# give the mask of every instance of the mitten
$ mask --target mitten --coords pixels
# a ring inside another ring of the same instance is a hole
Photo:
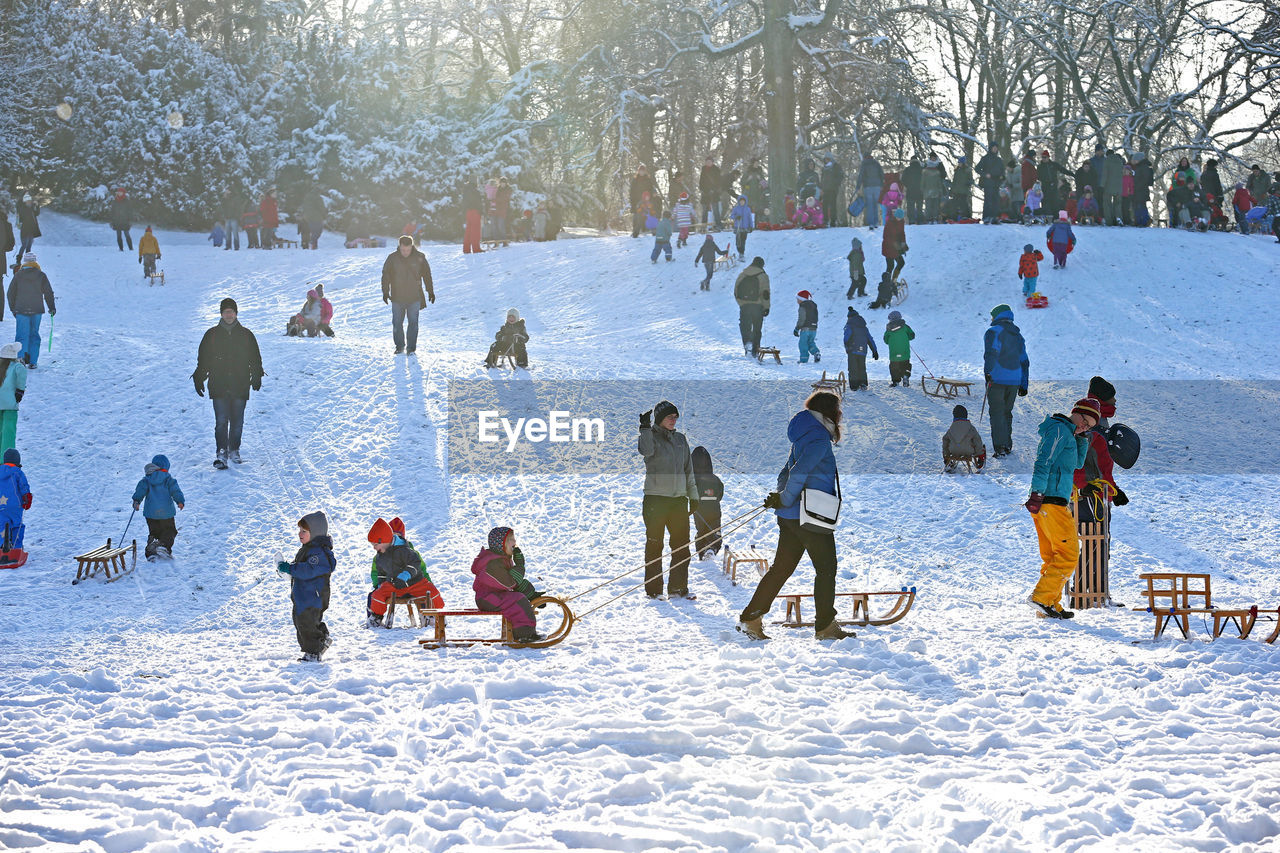
[[[688,514],[692,515],[696,514],[699,508],[700,501],[698,499],[690,498],[688,500]]]
[[[781,494],[775,491],[770,493],[765,499],[763,503],[764,508],[769,509],[780,509],[783,505],[781,499]]]
[[[435,301],[435,295],[433,291],[428,291],[428,301],[433,305]]]
[[[873,355],[873,361],[878,361],[879,359],[878,353],[877,353]]]
[[[652,409],[643,413],[639,416],[640,420],[640,429],[650,429],[652,426]]]
[[[992,385],[992,378],[990,374],[984,374],[984,380],[987,386]]]
[[[140,501],[134,500],[132,503],[132,507],[135,512],[140,509],[141,505]]]
[[[52,307],[49,309],[49,313],[51,317],[55,315],[56,315],[56,307]]]
[[[282,574],[289,575],[291,574],[291,565],[287,562],[281,561],[277,563],[277,572]]]
[[[251,381],[251,386],[254,391],[261,391],[261,377],[256,377]]]
[[[196,392],[202,399],[205,395],[204,385],[202,381],[193,377]]]
[[[519,569],[523,570],[525,566],[525,558],[520,548],[518,547],[513,549],[512,558],[514,565]]]
[[[769,310],[770,309],[766,308],[763,313],[763,317],[768,317],[769,315]]]
[[[33,499],[32,493],[28,492],[22,496],[21,503],[23,509],[26,510],[31,508]]]
[[[1044,498],[1044,494],[1037,492],[1031,492],[1027,500],[1024,505],[1030,513],[1034,515],[1038,513],[1042,506]]]
[[[1018,393],[1018,397],[1023,397],[1027,396],[1028,392],[1027,388],[1019,388]]]
[[[389,304],[389,298],[385,293],[383,296],[383,300],[384,304]]]
[[[177,506],[179,510],[184,510],[184,504],[182,503],[178,503]]]
[[[1124,506],[1128,504],[1129,500],[1126,494],[1122,490],[1117,487],[1115,491],[1115,495],[1113,499],[1113,504],[1116,506]]]
[[[21,402],[25,394],[25,389],[15,389],[15,399],[17,402]]]
[[[408,586],[411,575],[409,571],[405,570],[394,577],[393,584],[397,589],[403,589]]]

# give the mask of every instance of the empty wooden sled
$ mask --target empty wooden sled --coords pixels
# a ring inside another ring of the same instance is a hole
[[[556,629],[544,635],[542,639],[530,642],[519,642],[514,639],[509,621],[500,613],[475,609],[465,610],[421,610],[421,616],[433,618],[434,624],[433,637],[418,640],[421,647],[434,649],[454,646],[489,645],[501,645],[516,648],[543,648],[558,644],[568,636],[576,620],[567,604],[561,599],[550,596],[540,596],[531,602],[535,610],[535,617],[539,616],[537,609],[542,605],[559,609],[560,621]],[[464,618],[497,618],[501,620],[501,632],[499,637],[469,637],[449,636],[448,629],[451,619]]]
[[[100,571],[104,572],[106,582],[110,582],[132,572],[136,568],[137,542],[133,539],[131,547],[113,546],[109,538],[105,546],[75,557],[78,562],[77,574],[71,585],[75,585],[94,576]],[[124,557],[132,550],[132,561],[128,562]]]
[[[162,286],[165,282],[165,274],[163,270],[158,270],[148,274],[149,283],[152,287],[158,283]]]
[[[820,379],[812,383],[812,387],[815,391],[820,390],[831,390],[843,396],[848,387],[845,373],[842,371],[829,378],[825,369]]]
[[[766,347],[762,346],[757,350],[756,359],[759,363],[764,363],[767,356],[772,356],[777,364],[781,364],[780,351],[777,347]]]
[[[920,378],[920,386],[924,394],[928,396],[943,399],[957,399],[962,389],[967,397],[972,395],[970,389],[974,383],[965,381],[927,375]],[[929,383],[934,383],[931,389]]]
[[[916,587],[905,587],[898,591],[883,591],[836,593],[836,599],[845,598],[852,600],[852,612],[850,618],[842,619],[837,615],[837,623],[841,625],[860,626],[883,626],[893,624],[904,618],[913,606],[916,593]],[[776,623],[787,627],[814,627],[814,621],[806,621],[802,612],[802,599],[813,599],[813,594],[783,594],[774,599],[786,601],[785,619]],[[893,601],[887,612],[882,615],[872,615],[870,608],[871,599],[893,597]]]

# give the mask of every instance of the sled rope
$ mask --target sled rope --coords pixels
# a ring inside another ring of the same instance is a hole
[[[761,505],[724,523],[715,530],[723,535],[734,531],[744,526],[766,510]],[[615,582],[642,569],[647,569],[654,561],[661,565],[670,555],[671,551],[665,551],[659,558],[632,569],[566,599],[566,603],[581,596]],[[624,597],[630,593],[645,586],[643,581],[626,589],[622,592],[575,616],[575,620],[581,620],[586,616]],[[669,567],[661,570],[661,576],[665,578],[670,571]]]

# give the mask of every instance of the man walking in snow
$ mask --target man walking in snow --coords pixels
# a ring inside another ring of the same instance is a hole
[[[984,370],[989,405],[993,454],[996,458],[1008,455],[1012,448],[1012,410],[1016,397],[1026,396],[1028,391],[1029,361],[1026,353],[1024,340],[1018,328],[1013,322],[1013,312],[1008,304],[1000,304],[991,311],[992,322],[984,337]]]
[[[864,155],[860,165],[856,189],[864,195],[864,221],[867,226],[873,228],[877,226],[879,221],[879,201],[884,179],[883,169],[868,150]]]
[[[1088,447],[1087,433],[1101,420],[1100,405],[1096,399],[1087,397],[1077,402],[1069,415],[1056,414],[1046,417],[1039,430],[1040,438],[1033,470],[1030,493],[1025,505],[1032,515],[1038,538],[1042,564],[1040,578],[1027,602],[1040,614],[1051,618],[1070,619],[1075,614],[1061,607],[1061,595],[1066,583],[1076,568],[1079,556],[1078,531],[1067,504],[1072,496],[1075,471],[1084,464]]]
[[[762,330],[763,319],[768,316],[770,303],[769,279],[764,270],[764,260],[757,255],[745,270],[739,275],[735,285],[735,296],[740,312],[740,332],[745,352],[752,357],[758,355]]]
[[[245,409],[251,390],[260,391],[264,372],[258,343],[253,333],[238,323],[238,305],[229,297],[222,300],[220,306],[220,322],[206,331],[199,346],[197,367],[192,375],[197,395],[204,397],[206,380],[215,415],[215,438],[217,453],[214,466],[220,470],[226,469],[228,459],[236,464],[242,461],[239,454]]]
[[[415,247],[411,236],[406,235],[401,237],[396,251],[389,255],[384,264],[381,283],[384,304],[390,303],[392,307],[393,338],[396,354],[406,353],[413,354],[416,350],[419,311],[429,302],[434,303],[435,298],[430,267],[424,254]],[[406,342],[404,322],[407,315],[408,321],[408,337]]]

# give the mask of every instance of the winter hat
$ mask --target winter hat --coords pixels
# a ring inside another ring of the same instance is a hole
[[[398,241],[398,245],[407,245],[412,246],[414,243],[412,235],[402,235]]]
[[[403,539],[405,536],[405,525],[403,521],[400,517],[397,516],[390,520],[389,525],[394,534],[401,536]]]
[[[807,300],[812,298],[812,294],[807,290],[802,290],[797,293],[797,298],[801,300]]]
[[[888,318],[891,321],[897,320],[901,320],[902,318],[900,311],[894,310],[889,313]]]
[[[0,358],[5,358],[16,359],[20,357],[22,349],[22,344],[16,341],[7,343],[0,347]]]
[[[752,266],[755,266],[763,270],[764,266],[764,262],[763,258],[759,256],[755,256],[752,261]]]
[[[152,231],[152,227],[150,226],[146,226],[145,231],[145,233],[151,233]]]
[[[152,458],[151,463],[158,468],[167,471],[170,467],[170,462],[166,456],[162,454],[158,454]]]
[[[853,237],[851,245],[855,248],[861,248],[861,241],[858,237]]]
[[[1101,405],[1099,401],[1092,397],[1086,397],[1077,401],[1071,411],[1071,415],[1080,414],[1093,418],[1095,423],[1101,420]]]
[[[1115,400],[1116,392],[1115,386],[1100,376],[1095,376],[1090,379],[1088,390],[1088,396],[1103,402]]]
[[[677,407],[668,401],[662,400],[653,408],[653,424],[660,425],[668,417],[672,415],[679,415]]]
[[[506,313],[506,317],[508,321],[520,321],[520,314],[516,308],[513,307],[508,309]]]
[[[318,299],[318,294],[315,288],[307,291],[307,299]]]
[[[990,314],[993,320],[1003,313],[1007,312],[1011,313],[1012,309],[1008,304],[1003,303],[996,306],[991,310]]]
[[[966,407],[962,405],[956,405],[953,409],[953,419],[967,419],[968,415]]]
[[[303,516],[298,522],[298,526],[305,529],[310,533],[312,537],[324,536],[328,536],[327,519],[322,511],[316,511]]]
[[[314,290],[318,297],[323,297],[323,283],[317,283],[314,288]]]
[[[232,310],[238,313],[238,306],[234,299],[228,297],[221,300],[219,311],[220,313],[228,309]]]
[[[37,256],[33,253],[28,251],[28,252],[24,254],[22,260],[23,266],[38,266],[38,261]]]
[[[23,194],[23,201],[27,203],[31,203],[33,201],[33,197],[28,193]],[[1259,168],[1257,165],[1253,168]]]
[[[967,163],[967,157],[961,155],[958,159],[957,163],[959,164],[963,164]]]
[[[682,201],[689,199],[689,194],[686,192],[681,192],[678,198]]]
[[[1060,210],[1058,214],[1059,221],[1067,221],[1069,218],[1068,212],[1065,210]]]
[[[1048,158],[1051,156],[1049,151],[1047,150],[1043,150],[1040,155],[1044,158]]]
[[[10,448],[5,451],[3,455],[3,464],[10,464],[21,468],[21,457],[19,451],[15,448]]]
[[[1025,244],[1024,247],[1024,253],[1031,254],[1034,250],[1033,244]]]
[[[505,552],[505,545],[508,538],[512,536],[514,532],[510,527],[500,526],[490,530],[487,540],[487,545],[489,550],[499,553]]]
[[[378,518],[374,523],[368,533],[367,537],[369,542],[373,544],[391,544],[393,540],[394,534],[391,527],[385,519]]]

